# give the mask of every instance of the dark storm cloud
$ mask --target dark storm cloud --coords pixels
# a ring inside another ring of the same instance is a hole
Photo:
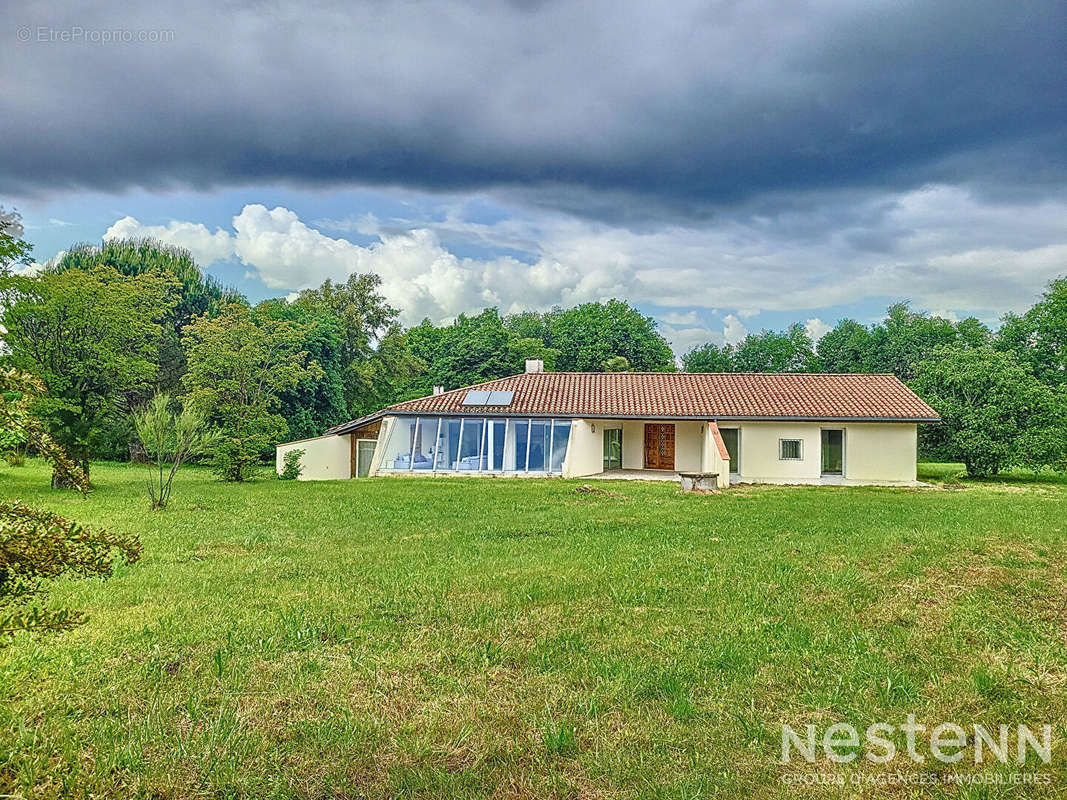
[[[494,187],[523,192],[528,200],[602,218],[706,214],[741,199],[780,202],[827,188],[900,188],[931,181],[977,185],[990,192],[1013,193],[1063,185],[1066,120],[1065,11],[1061,2],[823,3],[724,2],[714,3],[366,3],[309,9],[275,3],[221,4],[195,1],[167,10],[135,10],[117,2],[110,12],[75,3],[28,7],[12,23],[0,51],[0,142],[0,193],[29,196],[67,188],[202,187],[280,181],[317,185],[375,184],[449,190]],[[173,41],[153,43],[39,41],[78,27],[86,31],[172,31]]]

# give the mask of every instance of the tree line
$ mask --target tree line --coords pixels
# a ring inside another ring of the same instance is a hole
[[[652,319],[623,302],[592,303],[565,310],[502,316],[493,308],[438,326],[428,320],[404,330],[397,311],[382,298],[378,276],[354,274],[341,284],[328,280],[291,300],[271,299],[256,304],[204,274],[187,251],[151,240],[117,240],[74,247],[36,274],[18,274],[11,265],[30,262],[27,244],[8,233],[0,259],[1,364],[35,376],[47,390],[32,399],[32,413],[87,474],[92,459],[124,460],[147,455],[135,412],[159,397],[192,410],[217,433],[206,448],[221,478],[238,481],[251,476],[281,440],[313,437],[330,427],[398,401],[429,394],[435,384],[453,388],[522,371],[526,358],[542,358],[548,368],[575,371],[614,369],[673,370],[673,353]],[[11,429],[0,433],[0,451],[16,451],[26,443]],[[175,407],[172,422],[183,418]]]
[[[542,358],[547,369],[566,371],[669,371],[677,369],[672,351],[653,319],[621,300],[505,316],[492,307],[441,326],[428,320],[407,329],[381,294],[378,276],[354,274],[341,284],[328,280],[291,300],[271,299],[256,304],[204,274],[187,251],[151,240],[118,240],[74,247],[36,275],[15,274],[9,266],[29,260],[29,246],[9,228],[0,242],[0,323],[4,328],[0,364],[35,376],[47,390],[32,402],[32,413],[87,472],[91,460],[135,458],[145,448],[133,413],[161,394],[172,404],[194,410],[215,432],[207,455],[225,480],[244,480],[271,456],[276,442],[312,437],[332,426],[398,401],[429,394],[436,385],[454,388],[521,372],[526,358]],[[1067,281],[1060,279],[1024,315],[1007,314],[996,332],[975,318],[952,321],[893,304],[882,321],[868,326],[847,318],[814,342],[803,325],[750,334],[737,344],[705,343],[682,356],[682,369],[697,372],[884,372],[898,375],[943,415],[944,423],[923,429],[922,446],[925,456],[963,461],[972,475],[990,474],[1012,464],[1063,469],[1067,450],[1064,415],[1067,380]],[[0,450],[18,449],[9,430],[0,434]]]

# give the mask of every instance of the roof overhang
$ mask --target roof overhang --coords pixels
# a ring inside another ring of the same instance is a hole
[[[474,409],[462,412],[446,411],[441,412],[421,411],[405,411],[388,409],[341,425],[327,431],[325,435],[343,435],[387,416],[408,417],[447,417],[459,419],[477,417],[544,419],[615,419],[717,422],[786,422],[809,423],[898,423],[919,424],[941,422],[940,417],[841,417],[819,416],[740,416],[620,414],[594,414],[507,412]]]

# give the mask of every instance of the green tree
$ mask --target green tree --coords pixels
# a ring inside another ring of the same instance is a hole
[[[1060,277],[1049,284],[1040,301],[1022,316],[1011,314],[1005,315],[997,340],[998,349],[1012,351],[1041,381],[1053,386],[1067,386],[1067,278]]]
[[[185,371],[185,361],[180,340],[184,328],[198,315],[216,312],[222,303],[243,301],[242,296],[235,290],[224,287],[217,281],[204,273],[187,250],[148,238],[107,240],[100,245],[79,244],[72,247],[56,261],[55,270],[61,272],[71,269],[90,270],[99,266],[108,266],[127,276],[136,276],[151,273],[162,273],[172,276],[178,285],[176,300],[169,312],[159,320],[163,328],[159,343],[157,362],[159,369],[153,390],[175,392]]]
[[[226,481],[242,481],[251,478],[270,449],[288,435],[288,424],[278,412],[281,393],[293,390],[305,377],[322,378],[323,372],[317,363],[308,361],[306,351],[301,350],[302,333],[294,323],[285,320],[259,324],[247,306],[234,303],[222,307],[217,316],[202,315],[189,325],[183,338],[188,362],[188,370],[183,380],[192,405],[220,430],[220,438],[214,449],[214,462],[217,473]]]
[[[17,263],[28,264],[32,262],[31,256],[32,246],[23,239],[23,228],[20,215],[16,210],[7,211],[0,205],[0,270],[3,270]]]
[[[624,357],[635,372],[662,372],[675,370],[674,357],[669,344],[658,331],[655,320],[622,301],[612,299],[605,303],[589,303],[549,315],[550,339],[546,344],[560,353],[554,364],[557,370],[572,372],[603,372],[605,362],[614,357]]]
[[[368,375],[381,376],[396,371],[402,375],[415,371],[419,365],[411,363],[396,363],[399,353],[394,342],[402,333],[398,320],[398,311],[388,304],[380,293],[381,279],[378,275],[355,273],[342,284],[327,280],[319,288],[302,291],[292,304],[295,313],[304,315],[303,319],[329,317],[335,321],[339,338],[338,362],[343,390],[344,416],[355,416],[368,407],[379,397],[379,389],[367,383]],[[390,345],[383,349],[382,344],[388,340]],[[323,366],[330,375],[330,370],[324,362]]]
[[[1037,380],[1013,354],[1000,352],[990,347],[943,346],[934,350],[929,357],[918,364],[912,388],[941,415],[941,420],[930,432],[934,443],[940,444],[965,464],[968,474],[975,476],[992,475],[1011,465],[1063,467],[1065,453],[1064,398]]]
[[[353,396],[359,399],[355,405],[349,407],[349,417],[357,417],[372,413],[400,399],[429,393],[429,389],[418,394],[411,394],[413,387],[427,385],[427,364],[410,350],[408,334],[396,326],[383,336],[379,342],[373,357],[362,363],[354,373],[353,379],[355,387]]]
[[[957,330],[951,321],[919,312],[911,311],[907,302],[899,302],[888,307],[886,319],[872,329],[871,338],[872,350],[871,371],[891,373],[908,383],[914,376],[919,365],[930,358],[938,348],[955,344],[958,339]]]
[[[732,357],[734,372],[795,372],[818,371],[818,364],[811,340],[803,325],[795,323],[784,332],[780,333],[764,330],[757,334],[749,334],[734,350]]]
[[[12,366],[41,377],[48,393],[34,401],[33,414],[45,423],[54,438],[89,472],[89,461],[110,426],[128,415],[130,404],[150,390],[159,369],[156,360],[162,328],[159,321],[169,313],[175,301],[175,279],[157,271],[135,276],[123,276],[112,267],[95,267],[90,270],[47,271],[35,277],[17,277],[6,279],[14,299],[0,318],[0,322],[7,330],[3,340],[9,351],[4,359]]]
[[[733,347],[727,343],[721,346],[709,342],[688,352],[682,357],[683,367],[686,372],[706,373],[734,372]]]
[[[852,319],[843,319],[820,339],[817,346],[817,353],[822,369],[827,372],[836,373],[861,373],[877,371],[874,353],[874,344],[869,329]]]
[[[406,333],[409,354],[425,368],[405,385],[402,394],[408,397],[429,394],[433,385],[455,388],[523,372],[526,358],[542,358],[550,370],[556,357],[555,351],[545,347],[540,340],[521,337],[506,328],[497,310],[489,308],[474,316],[460,315],[451,325],[436,327],[428,319]]]
[[[38,398],[45,393],[44,384],[35,376],[21,370],[0,366],[0,442],[13,442],[32,445],[42,457],[53,466],[53,484],[75,488],[85,495],[91,488],[87,474],[54,439],[41,421],[34,416],[32,408]]]
[[[298,306],[281,300],[269,300],[256,305],[252,315],[260,326],[268,327],[281,319],[290,321],[300,341],[297,349],[306,352],[308,361],[316,363],[321,370],[321,378],[314,373],[305,374],[294,388],[279,393],[279,412],[286,420],[289,429],[288,438],[299,439],[315,437],[328,428],[346,421],[356,415],[350,414],[346,401],[346,378],[350,379],[352,374],[344,360],[344,350],[339,320],[327,309],[305,305]]]
[[[135,430],[146,454],[147,479],[146,483],[152,510],[166,508],[171,496],[174,479],[178,471],[189,457],[205,452],[217,436],[209,426],[203,414],[189,406],[175,410],[176,403],[169,394],[161,393],[155,395],[143,408],[136,411],[133,416]]]

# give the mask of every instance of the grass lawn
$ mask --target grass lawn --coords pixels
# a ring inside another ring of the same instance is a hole
[[[1067,483],[1015,476],[989,483],[960,482],[952,465],[926,465],[921,475],[948,484],[930,489],[739,487],[717,495],[682,495],[672,483],[596,482],[549,480],[384,478],[331,483],[258,482],[226,486],[198,468],[180,473],[171,509],[150,513],[137,467],[93,465],[97,490],[88,500],[48,489],[44,464],[0,470],[0,496],[20,498],[81,521],[141,535],[145,557],[109,581],[60,583],[48,601],[86,610],[91,620],[73,633],[42,639],[22,636],[0,654],[0,793],[31,797],[779,797],[1040,797],[1067,793]],[[901,754],[890,764],[779,763],[782,723],[824,731],[833,722],[902,724],[910,712],[921,723],[1054,726],[1053,764],[972,764],[913,763]],[[957,771],[992,776],[1041,771],[1052,786],[803,787],[782,784],[783,776],[817,772],[871,779]]]

